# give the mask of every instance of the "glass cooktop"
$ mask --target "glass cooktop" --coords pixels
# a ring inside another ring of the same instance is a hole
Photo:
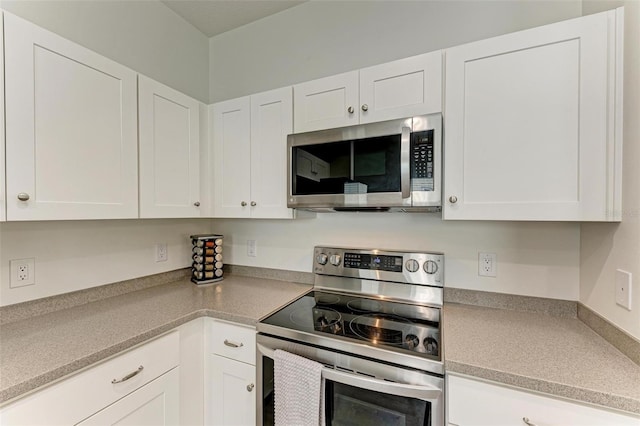
[[[440,308],[415,305],[353,295],[317,291],[313,290],[260,322],[263,323],[323,336],[330,335],[335,338],[355,340],[376,346],[422,354],[431,357],[439,358],[440,350]]]

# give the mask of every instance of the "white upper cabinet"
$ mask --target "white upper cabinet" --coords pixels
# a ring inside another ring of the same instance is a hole
[[[131,70],[93,52],[10,14],[4,13],[5,44],[7,220],[30,220],[138,218],[137,126],[136,74]]]
[[[286,207],[286,145],[287,135],[292,132],[292,99],[291,88],[289,87],[214,104],[212,109],[214,165],[213,170],[214,193],[213,202],[214,217],[293,218],[293,210]]]
[[[437,51],[366,68],[360,70],[360,102],[359,107],[360,123],[366,123],[440,112],[442,111],[442,51]]]
[[[0,221],[6,221],[5,178],[5,141],[4,118],[4,43],[3,39],[4,35],[2,13],[0,13]]]
[[[294,85],[294,128],[296,133],[359,124],[358,107],[359,98],[358,89],[358,83],[359,79],[357,71],[354,71]]]
[[[214,190],[213,203],[213,213],[215,217],[250,217],[251,176],[250,171],[251,152],[250,121],[250,97],[245,97],[214,104],[211,109],[212,113],[213,145],[213,160],[214,164],[213,173]]]
[[[294,132],[304,132],[393,119],[438,112],[442,112],[442,51],[436,51],[342,74],[299,84],[294,86]]]
[[[168,87],[143,76],[139,76],[138,84],[139,96],[139,142],[140,218],[170,218],[201,217],[200,175],[200,102]]]
[[[293,110],[291,87],[251,95],[251,193],[252,209],[251,216],[258,218],[292,218],[293,210],[287,208],[286,182],[287,178],[287,135],[293,132],[292,125]]]
[[[445,151],[443,219],[607,221],[620,220],[621,197],[622,95],[622,8],[455,47],[446,51],[445,128]]]

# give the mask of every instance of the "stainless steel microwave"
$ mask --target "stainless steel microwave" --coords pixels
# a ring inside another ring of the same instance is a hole
[[[439,211],[441,206],[442,160],[442,114],[432,114],[401,119],[312,132],[288,135],[288,198],[288,207],[318,211]]]

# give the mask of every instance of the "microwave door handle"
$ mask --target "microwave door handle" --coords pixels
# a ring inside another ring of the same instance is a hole
[[[325,380],[329,380],[365,389],[375,390],[375,391],[399,396],[419,399],[424,400],[436,400],[442,396],[442,389],[428,385],[413,385],[387,381],[377,379],[362,375],[356,375],[325,367],[322,371],[322,376]]]
[[[411,128],[403,126],[401,136],[401,150],[400,154],[401,158],[400,170],[401,176],[401,194],[403,199],[406,199],[410,197],[410,150]]]

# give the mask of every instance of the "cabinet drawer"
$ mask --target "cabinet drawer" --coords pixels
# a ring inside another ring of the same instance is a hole
[[[256,332],[255,328],[216,320],[212,322],[210,335],[211,339],[211,349],[212,353],[253,365],[255,365],[255,359],[256,355],[255,346],[255,336]]]
[[[524,417],[531,423],[540,426],[564,425],[601,426],[618,425],[616,426],[638,425],[639,418],[620,414],[591,406],[584,405],[502,386],[456,376],[448,375],[447,380],[448,421],[450,425],[461,426],[492,426],[525,425]]]
[[[40,425],[75,424],[134,391],[149,382],[175,367],[179,364],[179,332],[174,332],[138,347],[15,402],[2,409],[0,413],[0,423],[8,425]],[[121,382],[111,383],[115,380]]]

